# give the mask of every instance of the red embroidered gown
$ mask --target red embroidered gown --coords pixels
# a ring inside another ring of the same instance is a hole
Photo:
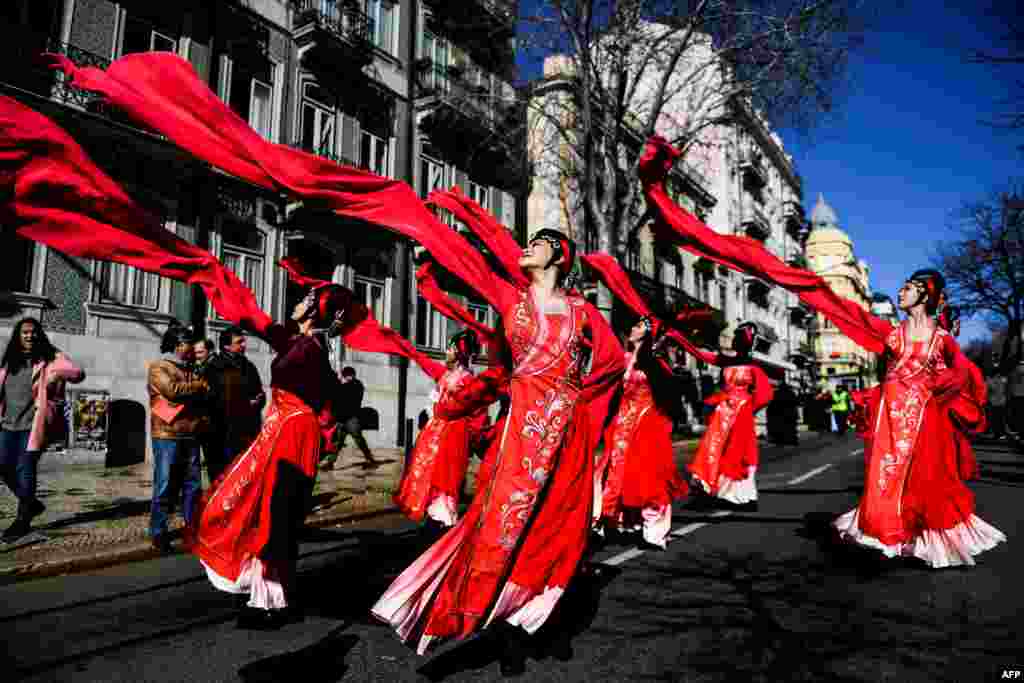
[[[675,465],[671,437],[672,419],[656,400],[650,376],[672,372],[647,353],[638,357],[636,352],[626,352],[627,369],[622,385],[622,394],[617,414],[606,431],[605,446],[610,453],[601,499],[601,516],[606,525],[627,526],[640,520],[643,537],[647,542],[664,548],[671,524],[671,500],[687,495],[688,487]]]
[[[546,620],[577,569],[586,545],[590,528],[594,469],[588,407],[583,381],[585,332],[593,331],[595,347],[602,338],[600,314],[576,295],[567,295],[566,314],[540,313],[528,290],[522,289],[502,315],[503,329],[514,365],[509,383],[510,409],[497,436],[484,457],[478,491],[465,516],[394,581],[371,611],[394,628],[403,640],[417,640],[421,654],[433,638],[464,637],[500,618],[533,633]]]
[[[879,402],[872,412],[864,492],[858,506],[833,522],[843,538],[880,550],[888,557],[900,555],[918,557],[933,567],[975,564],[973,557],[1005,540],[1003,533],[974,515],[974,497],[961,478],[955,420],[971,423],[977,410],[964,388],[970,372],[955,340],[947,331],[938,328],[929,342],[908,340],[905,322],[888,335],[885,342],[889,370],[878,392]]]
[[[457,503],[467,469],[472,435],[483,427],[486,413],[482,410],[471,416],[447,420],[439,414],[469,387],[474,377],[470,371],[460,365],[450,370],[445,370],[437,382],[438,397],[434,409],[434,413],[418,437],[394,500],[405,515],[417,522],[427,516],[447,526],[453,526],[457,520]]]
[[[222,591],[251,594],[249,606],[267,609],[287,607],[286,588],[291,581],[297,554],[297,537],[306,513],[306,504],[314,484],[321,447],[321,427],[318,416],[339,383],[324,348],[315,336],[290,335],[279,325],[273,325],[266,335],[277,355],[271,364],[271,405],[261,431],[253,443],[241,453],[203,496],[195,516],[195,528],[189,530],[189,548],[202,562],[213,585]]]
[[[707,493],[738,505],[757,500],[755,475],[758,464],[758,448],[753,415],[771,401],[773,390],[766,373],[755,365],[743,364],[723,368],[725,388],[706,402],[717,407],[709,420],[707,430],[699,444],[694,458],[687,469]]]

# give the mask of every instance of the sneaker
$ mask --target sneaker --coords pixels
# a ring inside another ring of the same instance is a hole
[[[5,542],[13,542],[28,534],[31,528],[29,520],[23,517],[18,517],[13,524],[4,531],[1,539]]]

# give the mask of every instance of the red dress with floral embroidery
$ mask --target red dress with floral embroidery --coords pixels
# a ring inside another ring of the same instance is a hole
[[[404,514],[415,521],[421,521],[426,515],[450,527],[457,520],[457,502],[467,468],[472,434],[482,428],[487,413],[479,410],[475,415],[453,419],[446,419],[438,414],[469,386],[475,376],[461,365],[450,370],[446,370],[437,383],[438,396],[433,415],[418,437],[394,500]]]
[[[672,372],[653,358],[646,358],[642,366],[634,351],[626,354],[627,369],[622,385],[622,393],[618,410],[605,434],[605,447],[610,453],[602,494],[601,515],[606,524],[621,525],[627,516],[642,519],[644,536],[648,542],[663,546],[671,520],[671,500],[687,495],[688,487],[675,465],[671,438],[672,420],[657,402],[648,373]]]
[[[464,637],[499,618],[533,632],[545,621],[577,569],[586,545],[590,528],[594,469],[589,409],[583,377],[585,334],[592,331],[596,345],[607,327],[599,313],[576,295],[566,295],[567,311],[563,314],[542,313],[527,289],[522,289],[502,314],[504,335],[512,355],[513,367],[508,385],[510,410],[483,461],[477,494],[464,517],[394,581],[371,611],[376,617],[392,625],[403,639],[417,641],[421,654],[433,638]]]
[[[929,341],[910,341],[903,323],[886,337],[887,375],[878,392],[878,403],[872,410],[864,492],[858,506],[833,522],[843,538],[883,551],[886,556],[916,556],[935,568],[975,563],[973,557],[1006,539],[1002,532],[974,515],[974,496],[961,479],[956,421],[968,424],[975,420],[977,411],[966,388],[971,371],[952,335],[938,328]]]
[[[693,460],[688,468],[693,476],[709,494],[737,503],[746,503],[757,499],[753,479],[758,463],[758,448],[753,415],[771,401],[773,390],[766,373],[755,365],[743,364],[723,368],[725,388],[706,402],[716,406]]]

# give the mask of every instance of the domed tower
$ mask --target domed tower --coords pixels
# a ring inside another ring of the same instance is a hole
[[[820,193],[811,215],[811,230],[806,241],[806,256],[809,268],[823,277],[837,294],[860,304],[865,310],[871,304],[868,267],[864,262],[856,258],[852,240],[840,226],[837,214]],[[817,315],[817,338],[814,343],[815,353],[822,379],[833,386],[841,383],[859,388],[872,379],[872,356],[843,335],[828,321]]]

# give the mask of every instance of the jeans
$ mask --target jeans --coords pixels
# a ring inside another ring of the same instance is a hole
[[[179,495],[183,495],[183,516],[186,524],[191,523],[194,510],[201,493],[200,443],[194,439],[161,439],[153,438],[153,456],[154,468],[150,531],[151,537],[157,537],[167,532],[168,518],[173,511]]]
[[[29,503],[35,500],[36,496],[37,468],[40,452],[27,450],[30,430],[9,431],[0,429],[0,475],[7,486],[20,502]]]

